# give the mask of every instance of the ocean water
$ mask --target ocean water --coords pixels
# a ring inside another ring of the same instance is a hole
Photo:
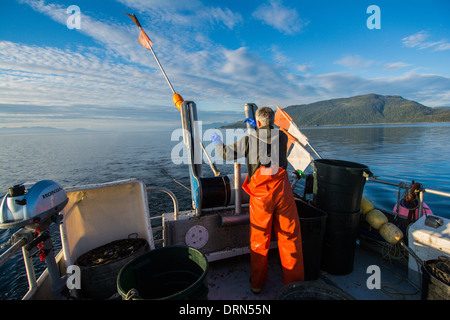
[[[143,132],[141,133],[81,133],[22,135],[0,135],[0,196],[4,195],[9,187],[20,183],[37,181],[47,179],[53,180],[66,187],[134,178],[142,179],[148,186],[163,186],[174,192],[179,202],[180,210],[186,210],[191,208],[190,185],[187,163],[175,164],[173,158],[180,163],[180,155],[172,150],[179,150],[182,142],[180,136],[175,134],[172,141],[172,132]],[[373,174],[380,179],[396,183],[416,181],[422,183],[425,188],[447,192],[450,192],[450,123],[438,124],[390,125],[306,128],[301,131],[308,137],[311,144],[320,154],[322,158],[351,161],[367,165]],[[20,251],[6,264],[0,267],[0,299],[20,299],[26,291],[27,283]],[[367,181],[364,192],[365,197],[381,208],[391,211],[397,200],[398,188]],[[450,218],[450,199],[425,193],[425,201],[435,214]],[[171,198],[158,194],[149,194],[150,214],[154,215],[173,210]],[[218,160],[218,166],[223,174],[233,173],[233,164],[223,164]],[[15,230],[0,230],[0,244],[5,243]],[[203,167],[204,176],[213,176],[206,162]],[[294,191],[303,194],[303,182],[299,181]],[[210,141],[205,140],[204,144],[207,150],[211,150]],[[42,270],[44,266],[38,266],[37,271]]]

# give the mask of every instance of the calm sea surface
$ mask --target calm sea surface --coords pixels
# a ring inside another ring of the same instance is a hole
[[[174,164],[171,158],[172,149],[180,146],[181,138],[177,135],[171,140],[172,132],[147,133],[80,133],[25,135],[0,135],[0,195],[4,195],[9,187],[16,184],[47,179],[53,180],[65,187],[134,178],[141,178],[148,186],[163,186],[173,191],[177,196],[181,210],[190,209],[191,203],[190,192],[181,185],[189,186],[188,166],[184,164]],[[396,183],[416,181],[422,183],[425,188],[450,192],[450,124],[429,124],[335,127],[301,129],[322,158],[352,161],[367,165],[373,174],[381,179]],[[14,258],[0,268],[0,299],[18,299],[27,291],[19,287],[28,285],[20,252]],[[364,193],[376,206],[391,211],[397,200],[397,188],[367,181]],[[425,193],[425,201],[435,214],[450,218],[450,199]],[[169,197],[158,195],[149,194],[150,214],[156,214],[172,210],[172,203]],[[6,243],[14,230],[0,230],[0,244]],[[226,174],[233,172],[233,164],[220,164],[221,173]],[[203,168],[204,176],[212,176],[209,167],[206,163]],[[299,181],[295,191],[302,194],[303,184]],[[204,145],[209,150],[210,142],[205,140]]]

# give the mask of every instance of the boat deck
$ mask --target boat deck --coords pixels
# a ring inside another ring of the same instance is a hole
[[[354,268],[352,273],[345,275],[332,275],[322,271],[319,279],[311,283],[329,286],[340,289],[356,300],[420,300],[420,289],[408,280],[408,273],[406,265],[394,259],[383,258],[380,253],[362,246],[358,246],[355,252]],[[250,277],[250,258],[248,254],[218,261],[211,262],[208,274],[209,300],[276,300],[282,287],[282,271],[277,249],[272,249],[269,253],[269,280],[263,288],[262,292],[256,295],[250,289],[249,281]],[[367,285],[368,279],[373,273],[367,272],[367,268],[372,265],[380,266],[381,288],[369,289]]]

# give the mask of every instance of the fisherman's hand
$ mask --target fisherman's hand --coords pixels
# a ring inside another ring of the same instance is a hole
[[[218,145],[216,144],[222,143],[221,137],[216,133],[215,132],[211,134],[210,139],[214,144],[216,146]]]
[[[246,118],[243,122],[247,123],[254,127],[255,128],[257,128],[257,125],[255,119],[248,117],[250,118]]]

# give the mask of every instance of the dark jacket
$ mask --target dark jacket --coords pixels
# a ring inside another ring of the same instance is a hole
[[[251,132],[232,145],[225,145],[221,143],[217,144],[216,151],[224,160],[233,160],[245,157],[246,161],[249,179],[250,182],[251,177],[260,166],[270,167],[272,165],[276,165],[286,170],[288,164],[287,157],[287,143],[288,139],[287,135],[278,129],[275,129],[271,126],[265,126]]]

